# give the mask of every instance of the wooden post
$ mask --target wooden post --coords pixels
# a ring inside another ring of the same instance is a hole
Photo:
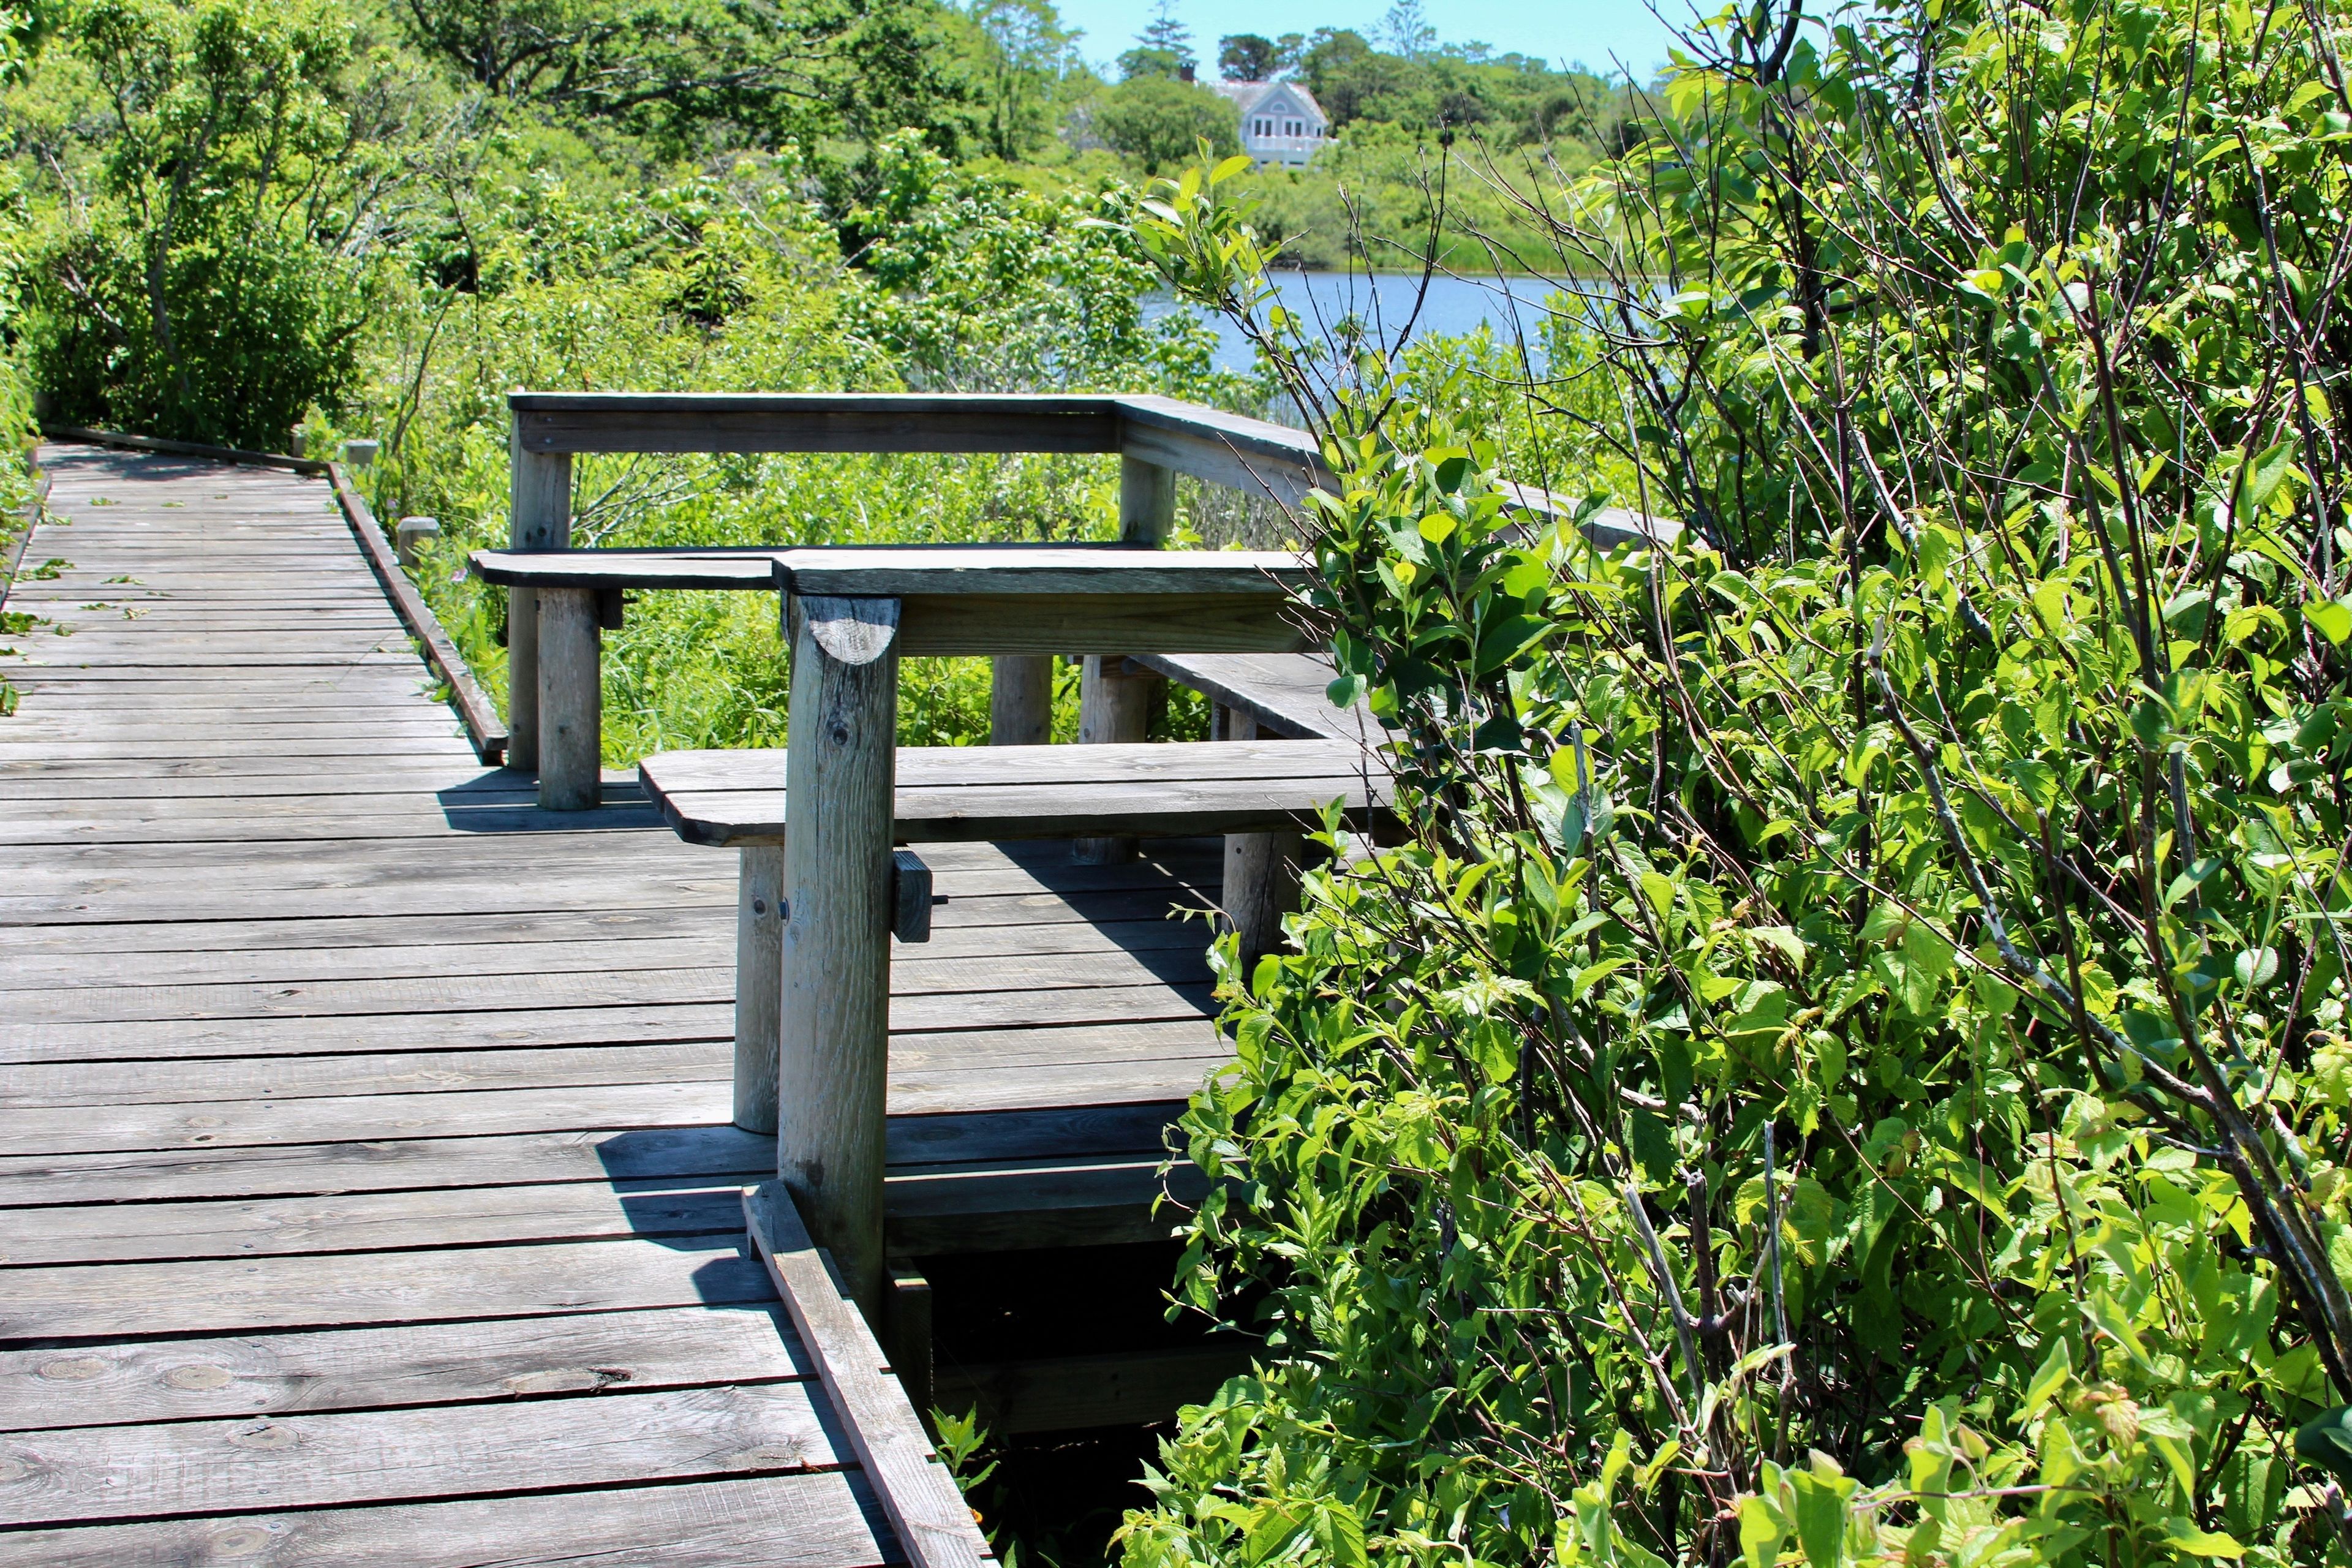
[[[1123,456],[1120,486],[1120,537],[1122,543],[1140,548],[1159,548],[1173,525],[1175,470]]]
[[[571,455],[525,452],[518,421],[510,432],[510,548],[519,551],[566,550],[570,543]],[[525,772],[537,771],[540,759],[539,685],[539,626],[536,589],[510,587],[508,619],[509,710],[505,766]]]
[[[740,851],[737,947],[733,1123],[748,1131],[772,1136],[778,1131],[778,1073],[785,858],[781,847],[753,846]]]
[[[831,1250],[848,1292],[877,1328],[882,1322],[885,1100],[887,1058],[898,604],[897,600],[791,596],[785,608],[792,658],[786,782],[793,823],[784,851],[787,912],[782,933],[782,994],[779,1063],[779,1172],[820,1245]]]
[[[539,803],[542,809],[563,811],[593,809],[601,804],[601,627],[596,592],[586,588],[544,588],[538,591],[539,736]]]
[[[1054,659],[1051,656],[1013,655],[992,658],[990,723],[990,745],[1044,745],[1051,741]]]
[[[1139,742],[1144,740],[1158,676],[1125,674],[1123,655],[1086,657],[1081,674],[1079,742]],[[1120,542],[1137,548],[1158,548],[1173,523],[1175,473],[1171,469],[1123,456],[1120,488]],[[1135,858],[1136,839],[1122,837],[1076,839],[1073,845],[1073,858],[1083,864],[1114,864]]]
[[[927,1279],[908,1260],[894,1258],[888,1263],[889,1285],[887,1313],[890,1330],[886,1344],[892,1369],[916,1412],[927,1422],[935,1399],[933,1291]]]
[[[1263,954],[1279,950],[1282,941],[1281,918],[1298,908],[1305,836],[1295,832],[1227,835],[1225,838],[1221,902],[1227,928],[1239,933],[1243,970],[1245,976]],[[1219,741],[1236,741],[1258,738],[1254,717],[1219,704],[1213,711],[1213,734]]]

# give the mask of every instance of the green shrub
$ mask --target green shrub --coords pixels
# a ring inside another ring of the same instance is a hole
[[[2342,16],[2120,1],[1945,3],[1845,13],[1820,48],[1789,7],[1727,18],[1666,86],[1659,135],[1559,196],[1559,250],[1604,282],[1597,398],[1523,386],[1576,435],[1550,449],[1674,528],[1602,557],[1567,525],[1524,531],[1504,511],[1513,418],[1402,400],[1384,363],[1290,358],[1301,397],[1334,380],[1312,605],[1332,630],[1342,679],[1389,718],[1411,842],[1316,874],[1286,952],[1224,982],[1239,1059],[1186,1114],[1190,1153],[1219,1184],[1194,1221],[1181,1294],[1208,1312],[1254,1286],[1270,1297],[1263,1366],[1185,1416],[1123,1542],[1130,1565],[1291,1562],[1975,1563],[2341,1563],[2352,1327],[2346,752],[2352,698],[2342,406],[2347,100]],[[1264,299],[1263,255],[1210,169],[1165,184],[1144,235],[1187,292],[1237,312]]]
[[[363,153],[354,146],[346,99],[351,26],[331,4],[215,0],[187,7],[155,0],[93,0],[68,12],[58,47],[70,46],[90,70],[105,116],[98,198],[82,218],[68,221],[30,261],[31,363],[59,419],[228,445],[280,447],[308,405],[335,400],[352,381],[366,303],[365,269],[338,255],[332,235],[359,222],[351,202]]]

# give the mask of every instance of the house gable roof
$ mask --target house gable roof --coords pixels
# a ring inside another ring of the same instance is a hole
[[[1234,101],[1242,115],[1296,112],[1322,124],[1329,121],[1303,83],[1287,79],[1261,82],[1219,81],[1215,89]]]

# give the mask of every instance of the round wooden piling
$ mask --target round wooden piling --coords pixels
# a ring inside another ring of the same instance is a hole
[[[1305,841],[1302,833],[1280,832],[1226,835],[1220,902],[1229,929],[1239,932],[1242,966],[1246,974],[1264,954],[1279,950],[1283,939],[1280,920],[1298,908]],[[1251,715],[1220,704],[1214,710],[1212,738],[1222,741],[1245,741],[1260,738],[1257,724]]]
[[[539,804],[543,809],[564,811],[591,809],[601,804],[601,632],[595,592],[587,588],[539,589]]]
[[[786,602],[792,659],[786,790],[793,821],[784,849],[787,912],[782,933],[782,998],[778,1066],[779,1176],[791,1191],[818,1244],[830,1249],[849,1293],[874,1324],[880,1321],[884,1273],[883,1212],[898,604],[897,600],[794,597]]]
[[[1028,745],[1047,743],[1051,738],[1054,660],[1050,655],[1004,655],[992,658],[990,726],[990,745]]]
[[[545,551],[569,548],[572,458],[568,453],[541,454],[524,450],[519,426],[510,434],[510,548],[519,551]],[[525,772],[536,771],[540,763],[538,590],[516,586],[509,590],[508,638],[509,684],[508,741],[504,759],[506,767]]]
[[[1124,655],[1087,656],[1082,666],[1079,740],[1081,743],[1137,742],[1144,741],[1158,677],[1126,674]],[[1158,548],[1173,525],[1175,471],[1129,457],[1122,457],[1120,484],[1120,541],[1135,548]],[[1083,864],[1116,864],[1135,858],[1138,842],[1132,837],[1083,837],[1073,842],[1073,858]]]
[[[772,1135],[778,1131],[778,1059],[782,981],[782,935],[784,917],[785,855],[779,847],[755,846],[740,850],[737,942],[733,1121],[736,1125],[752,1132]]]

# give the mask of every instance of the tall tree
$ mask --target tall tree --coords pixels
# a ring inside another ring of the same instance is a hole
[[[1177,16],[1175,0],[1157,0],[1153,18],[1137,37],[1137,45],[1118,58],[1123,80],[1146,76],[1185,78],[1198,65],[1192,32]]]
[[[1381,29],[1391,52],[1407,59],[1418,59],[1433,51],[1436,42],[1435,29],[1427,22],[1421,0],[1395,0],[1384,17]]]
[[[1258,34],[1226,35],[1219,40],[1218,64],[1221,76],[1229,80],[1257,82],[1270,79],[1279,69],[1278,45]]]
[[[1006,161],[1020,160],[1050,134],[1053,89],[1074,67],[1073,34],[1063,27],[1050,0],[971,0],[969,14],[986,41],[989,98],[987,132],[991,151]]]

